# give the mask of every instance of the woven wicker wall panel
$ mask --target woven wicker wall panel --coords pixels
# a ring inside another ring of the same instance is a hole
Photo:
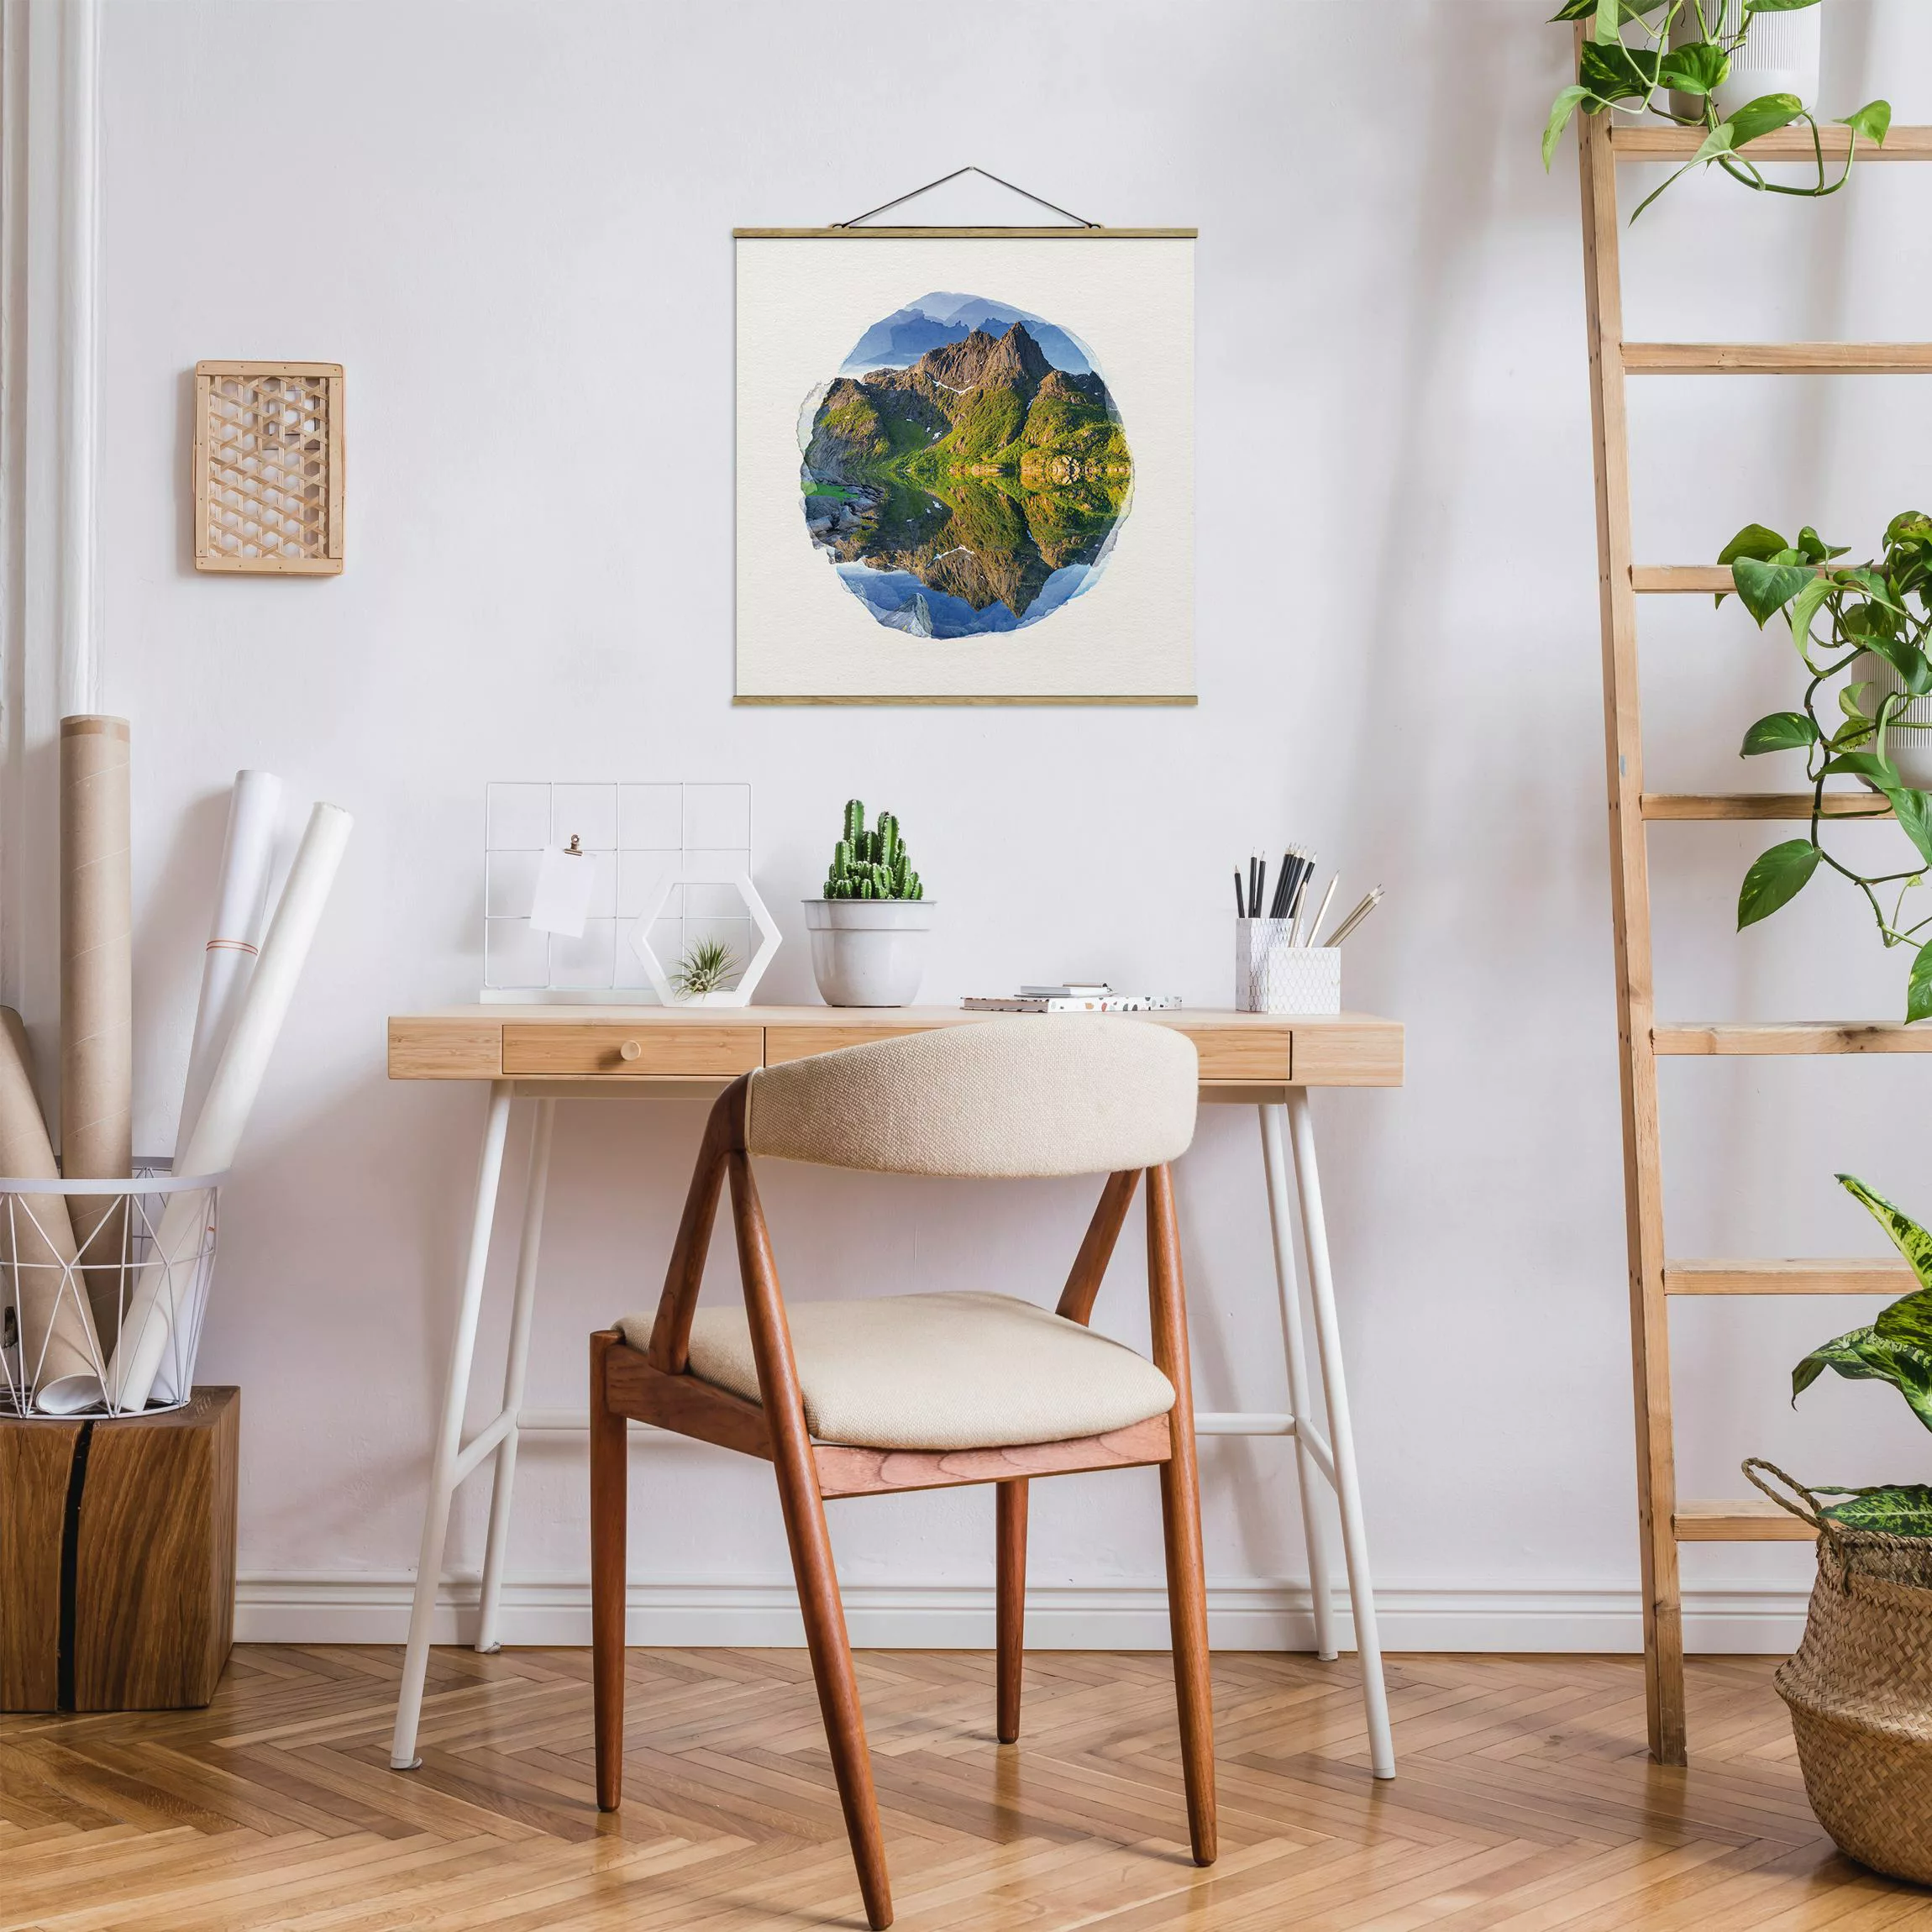
[[[200,570],[270,574],[338,574],[343,565],[343,369],[333,363],[197,362],[194,446],[195,565]]]

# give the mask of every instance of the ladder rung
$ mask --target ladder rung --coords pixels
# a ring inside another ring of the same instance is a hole
[[[1653,1051],[1659,1056],[1777,1056],[1932,1053],[1932,1025],[1856,1021],[1853,1021],[1712,1022],[1660,1022],[1652,1028]]]
[[[1643,794],[1640,801],[1642,816],[1646,821],[1681,821],[1809,820],[1814,798],[1809,792],[1796,794],[1753,793],[1716,795]],[[1823,795],[1821,816],[1829,818],[1882,819],[1892,816],[1892,807],[1883,797],[1861,790],[1828,792]]]
[[[1627,162],[1687,161],[1693,158],[1702,144],[1704,130],[1655,125],[1615,126],[1610,132],[1610,144],[1616,160]],[[1932,127],[1903,126],[1892,128],[1882,147],[1861,141],[1857,151],[1857,162],[1932,160]],[[1815,161],[1811,129],[1798,126],[1777,130],[1748,144],[1738,152],[1754,161]],[[1850,138],[1848,128],[1827,124],[1819,130],[1826,159],[1843,160]]]
[[[1623,366],[1629,374],[1727,375],[1772,374],[1908,374],[1932,372],[1932,343],[1855,343],[1828,341],[1714,344],[1625,343],[1622,349]]]
[[[1874,1294],[1897,1297],[1919,1286],[1913,1270],[1897,1260],[1863,1257],[1842,1258],[1696,1259],[1665,1263],[1664,1292],[1671,1295]]]
[[[1680,1501],[1672,1521],[1678,1541],[1814,1541],[1816,1533],[1803,1521],[1767,1500],[1741,1499],[1736,1501]]]
[[[1630,574],[1633,590],[1641,594],[1732,593],[1734,587],[1731,569],[1727,565],[1697,565],[1631,566]]]

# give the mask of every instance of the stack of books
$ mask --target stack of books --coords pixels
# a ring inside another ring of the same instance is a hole
[[[1183,1001],[1176,995],[1119,994],[1105,983],[1076,983],[1051,985],[1023,985],[1013,995],[963,998],[961,1005],[965,1011],[1006,1013],[1053,1013],[1163,1011],[1180,1008]]]

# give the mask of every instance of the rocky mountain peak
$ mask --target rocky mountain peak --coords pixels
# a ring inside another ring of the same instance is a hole
[[[1016,384],[1030,390],[1051,371],[1052,365],[1022,323],[1016,322],[999,339],[976,327],[960,342],[935,348],[920,358],[914,370],[957,393],[984,383]]]

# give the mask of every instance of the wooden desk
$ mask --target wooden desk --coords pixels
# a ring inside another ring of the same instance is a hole
[[[585,1429],[585,1411],[533,1410],[523,1397],[556,1100],[567,1098],[657,1099],[711,1096],[743,1072],[843,1047],[993,1017],[952,1007],[858,1010],[807,1006],[700,1007],[503,1005],[457,1006],[389,1019],[389,1076],[405,1080],[488,1082],[491,1088],[470,1233],[431,1476],[391,1756],[395,1769],[412,1769],[453,1494],[486,1461],[493,1459],[492,1493],[475,1646],[495,1651],[517,1448],[522,1432]],[[1401,1024],[1368,1015],[1273,1016],[1205,1010],[1114,1016],[1118,1023],[1171,1026],[1187,1034],[1199,1051],[1203,1101],[1255,1105],[1259,1120],[1289,1404],[1286,1413],[1195,1412],[1198,1433],[1285,1436],[1294,1441],[1317,1652],[1326,1660],[1337,1656],[1333,1598],[1315,1479],[1326,1480],[1336,1496],[1375,1775],[1394,1777],[1394,1761],[1308,1089],[1399,1086],[1404,1074]],[[465,1442],[463,1431],[511,1106],[520,1097],[537,1102],[501,1409]],[[1312,1420],[1288,1197],[1291,1158],[1329,1429],[1326,1436]]]
[[[770,1006],[719,1008],[503,1005],[463,1005],[388,1021],[389,1077],[398,1079],[612,1082],[661,1087],[664,1082],[726,1082],[745,1071],[842,1047],[995,1016],[948,1007],[869,1010]],[[1305,1086],[1399,1086],[1404,1074],[1401,1023],[1363,1015],[1290,1017],[1181,1009],[1172,1012],[1112,1016],[1123,1021],[1172,1026],[1193,1039],[1200,1057],[1203,1099],[1253,1100],[1256,1089]]]

